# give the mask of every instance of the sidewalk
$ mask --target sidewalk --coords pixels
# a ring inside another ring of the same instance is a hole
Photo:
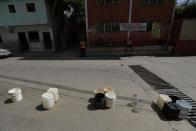
[[[101,58],[108,57],[114,57],[133,56],[170,56],[172,48],[170,46],[168,51],[166,51],[158,45],[156,46],[150,46],[134,47],[133,50],[131,48],[125,47],[96,47],[86,48],[86,57],[87,59],[90,57],[103,57]],[[50,51],[40,52],[36,52],[18,53],[14,53],[13,56],[18,57],[32,57],[45,58],[49,57],[52,59],[56,58],[57,59],[79,59],[80,57],[80,50],[79,46],[76,46],[62,52],[54,52]],[[84,59],[86,58],[82,58],[80,59]]]

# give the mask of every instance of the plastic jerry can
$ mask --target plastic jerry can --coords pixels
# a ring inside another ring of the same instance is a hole
[[[172,102],[168,102],[170,103],[165,103],[163,107],[162,112],[167,119],[177,119],[180,111],[176,105]]]
[[[159,109],[162,110],[165,103],[172,102],[172,100],[169,96],[164,94],[160,94],[158,98],[156,103]]]

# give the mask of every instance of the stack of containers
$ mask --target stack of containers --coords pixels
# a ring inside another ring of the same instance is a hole
[[[116,94],[114,93],[114,89],[110,87],[106,87],[101,89],[96,89],[95,92],[95,104],[96,108],[102,108],[106,107],[109,108],[113,108],[115,104],[116,98]]]
[[[183,119],[187,117],[189,112],[191,111],[192,106],[188,103],[186,101],[182,100],[176,96],[171,96],[171,97],[167,95],[163,94],[160,94],[157,100],[156,104],[158,107],[162,112],[166,118],[171,119],[176,119],[178,118]]]
[[[54,97],[54,101],[57,102],[58,101],[60,97],[59,96],[58,89],[56,88],[50,88],[46,91],[49,93],[52,93]]]
[[[48,110],[53,108],[54,107],[56,102],[59,100],[59,96],[58,89],[56,88],[49,88],[46,93],[44,93],[41,97],[42,104],[44,108]]]
[[[42,94],[41,98],[42,104],[45,110],[46,109],[48,110],[51,109],[55,106],[54,97],[52,93],[45,92],[47,93]]]

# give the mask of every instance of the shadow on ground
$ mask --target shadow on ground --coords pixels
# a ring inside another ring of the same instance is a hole
[[[109,109],[104,106],[102,107],[97,107],[95,103],[95,98],[91,98],[87,101],[90,103],[87,107],[87,109],[91,111],[100,110],[106,110]]]
[[[47,111],[46,108],[45,110],[42,104],[39,105],[34,108],[38,111]]]
[[[9,104],[13,103],[10,97],[9,99],[5,100],[4,103],[5,104]]]
[[[97,56],[87,57],[81,57],[77,56],[79,57],[65,56],[50,56],[46,57],[40,56],[21,56],[24,58],[20,58],[17,60],[120,60],[120,57],[112,56],[106,56],[100,57],[102,56],[95,57]]]
[[[164,116],[159,108],[154,104],[152,104],[151,107],[156,113],[162,121],[180,121],[182,119],[178,119],[172,120],[173,119],[168,119]]]

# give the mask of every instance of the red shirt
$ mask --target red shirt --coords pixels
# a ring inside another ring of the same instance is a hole
[[[80,42],[80,48],[85,48],[85,42]]]

